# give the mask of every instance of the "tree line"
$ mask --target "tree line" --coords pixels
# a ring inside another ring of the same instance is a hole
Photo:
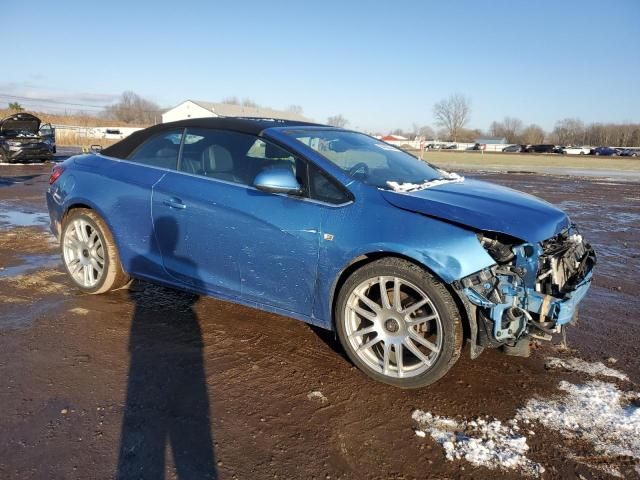
[[[410,130],[396,129],[388,133],[412,138],[419,137],[423,139],[470,143],[485,137],[504,138],[509,144],[536,144],[547,143],[561,145],[576,145],[630,147],[640,146],[640,123],[592,123],[586,124],[577,118],[568,118],[559,120],[551,131],[546,131],[538,125],[532,124],[527,125],[518,118],[508,116],[499,121],[492,121],[487,132],[477,129],[467,128],[471,115],[471,99],[461,94],[454,94],[435,103],[433,107],[434,124],[440,129],[434,130],[431,126],[414,123]],[[159,123],[163,109],[158,104],[131,91],[125,91],[118,100],[105,108],[100,117],[129,124],[148,125]],[[350,123],[341,113],[327,118],[326,124],[344,128]],[[255,107],[260,107],[256,102],[248,98],[240,100],[236,97],[228,97],[222,102]],[[304,109],[298,105],[290,105],[286,110],[301,115]],[[24,108],[17,101],[9,104],[11,111],[20,111]]]
[[[607,123],[597,122],[586,124],[577,118],[568,118],[559,120],[551,131],[546,131],[537,124],[526,124],[518,118],[508,116],[500,121],[492,121],[487,132],[477,129],[467,129],[466,126],[470,120],[471,102],[469,98],[457,93],[436,103],[433,107],[433,115],[436,125],[441,128],[436,132],[429,126],[419,126],[414,123],[411,131],[394,130],[392,133],[410,137],[420,137],[429,140],[438,138],[445,141],[462,142],[466,143],[475,141],[475,139],[488,137],[503,138],[510,144],[537,144],[546,143],[560,145],[576,145],[629,147],[640,146],[640,123]]]

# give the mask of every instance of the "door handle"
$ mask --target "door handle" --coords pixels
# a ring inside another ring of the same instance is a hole
[[[163,203],[168,206],[172,208],[181,209],[186,209],[186,205],[179,199],[177,198],[171,198],[169,199],[164,201]]]

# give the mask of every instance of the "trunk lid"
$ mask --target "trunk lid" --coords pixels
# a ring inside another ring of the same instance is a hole
[[[39,137],[39,131],[41,122],[39,118],[31,114],[25,113],[17,113],[7,117],[0,122],[0,136],[13,137]]]

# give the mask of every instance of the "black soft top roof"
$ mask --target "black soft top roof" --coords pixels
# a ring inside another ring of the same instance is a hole
[[[120,158],[126,158],[139,145],[152,135],[168,130],[172,130],[178,128],[206,128],[227,130],[255,135],[258,135],[266,129],[276,127],[291,127],[310,126],[323,127],[326,125],[297,121],[276,119],[241,117],[213,117],[209,118],[195,118],[160,124],[135,132],[119,142],[107,148],[102,151],[104,155]]]

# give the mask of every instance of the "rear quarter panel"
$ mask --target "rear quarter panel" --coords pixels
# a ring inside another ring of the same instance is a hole
[[[151,187],[165,175],[164,171],[100,155],[91,154],[74,157],[67,161],[65,173],[61,179],[58,203],[59,209],[63,212],[80,205],[85,205],[96,211],[106,222],[115,240],[124,270],[131,274],[143,273],[148,276],[161,278],[164,274],[160,254],[154,239],[151,216]],[[140,256],[145,257],[149,272],[137,272],[132,270],[133,260]]]

